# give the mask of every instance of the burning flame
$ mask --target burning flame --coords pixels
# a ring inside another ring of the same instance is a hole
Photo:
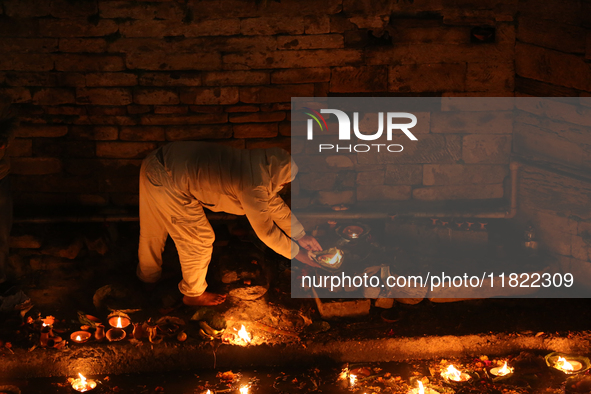
[[[238,335],[244,342],[249,343],[251,342],[251,338],[249,333],[246,330],[244,325],[243,324],[241,328],[238,332]],[[248,387],[244,386],[246,387],[246,390],[248,390]],[[242,392],[242,388],[241,390],[241,394],[243,394]],[[247,393],[247,392],[248,391],[244,392]]]
[[[564,358],[559,356],[558,360],[555,365],[556,365],[557,368],[562,370],[565,371],[570,372],[574,371],[573,365],[570,363]]]
[[[211,394],[211,391],[208,389],[206,393],[207,394]]]
[[[341,252],[339,249],[336,254],[329,260],[328,259],[327,264],[331,265],[335,264],[340,261],[342,257]]]
[[[96,383],[92,380],[88,381],[87,380],[81,373],[78,373],[79,377],[79,379],[75,379],[72,383],[72,388],[77,391],[81,392],[85,392],[93,389],[96,387]]]
[[[349,381],[350,387],[354,387],[356,383],[357,379],[356,375],[349,375]]]
[[[441,373],[442,377],[449,380],[458,381],[458,382],[462,380],[462,375],[461,371],[457,370],[453,365],[449,365],[451,366],[448,366],[447,370]]]
[[[86,379],[81,373],[77,374],[79,375],[81,384],[84,386],[86,386]]]
[[[240,394],[249,394],[249,386],[243,386],[238,390],[240,390]],[[244,329],[244,326],[243,327]]]
[[[421,381],[419,379],[418,383],[419,387],[418,388],[418,394],[423,394],[425,393],[423,385]]]
[[[346,380],[349,374],[349,370],[346,368],[344,369],[343,369],[339,376],[340,379],[342,380]]]
[[[80,341],[83,339],[79,336],[80,335],[76,336],[76,341]]]
[[[509,374],[513,372],[513,368],[508,367],[507,365],[507,361],[506,360],[503,366],[503,367],[498,370],[497,373],[499,376],[503,376]]]
[[[116,325],[116,328],[123,328],[122,325],[121,317],[118,317]]]

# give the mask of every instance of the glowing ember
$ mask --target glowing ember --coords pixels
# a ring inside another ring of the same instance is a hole
[[[249,394],[249,386],[243,386],[238,390],[240,390],[240,394]]]
[[[343,369],[339,376],[339,379],[344,380],[346,380],[348,378],[349,374],[349,370],[345,368],[346,369]]]
[[[561,357],[560,356],[558,360],[556,363],[557,368],[567,371],[571,372],[574,370],[572,364],[568,362],[565,358]]]
[[[122,324],[121,317],[118,317],[116,325],[116,328],[123,328]]]
[[[354,387],[356,383],[357,379],[356,375],[349,375],[349,381],[350,387]]]
[[[80,392],[85,392],[93,389],[97,386],[96,382],[92,379],[88,380],[80,373],[79,374],[79,379],[77,379],[73,380],[72,384],[72,388]]]
[[[241,328],[238,332],[238,337],[244,341],[245,343],[249,343],[251,342],[251,338],[250,335],[246,330],[244,325],[243,324]],[[248,390],[248,387],[247,388]]]
[[[441,375],[444,379],[453,381],[458,382],[462,382],[466,381],[470,379],[469,375],[458,370],[452,365],[448,366],[447,370],[441,372]]]

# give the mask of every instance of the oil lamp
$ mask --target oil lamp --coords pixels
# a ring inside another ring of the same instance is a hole
[[[240,394],[249,394],[249,386],[245,385],[241,387],[240,386],[239,392],[240,390]]]
[[[500,377],[511,375],[513,373],[514,369],[510,367],[508,367],[507,362],[506,360],[504,364],[502,367],[495,367],[491,369],[490,368],[490,373],[495,376]]]
[[[96,381],[95,381],[91,379],[87,379],[80,373],[78,373],[79,377],[79,378],[73,380],[71,384],[73,389],[79,392],[85,392],[90,391],[95,389],[97,385]]]
[[[469,381],[472,377],[470,375],[464,372],[462,372],[456,369],[453,365],[449,365],[447,369],[441,372],[441,375],[443,379],[449,382],[456,382],[456,383]]]
[[[71,340],[75,343],[81,344],[86,342],[90,339],[91,335],[89,332],[85,331],[77,331],[73,333],[72,333],[70,337]]]
[[[110,317],[108,320],[108,322],[111,327],[120,328],[124,329],[125,328],[131,324],[131,320],[126,316],[117,315]]]
[[[578,372],[581,368],[582,370],[582,364],[579,362],[575,360],[571,360],[569,361],[563,357],[559,357],[557,361],[555,362],[554,367],[555,368],[562,371],[566,373],[571,373]]]
[[[407,394],[438,394],[438,392],[437,391],[430,388],[425,388],[423,385],[422,381],[418,380],[417,379],[418,386],[417,388],[413,388],[407,392],[409,393]]]
[[[114,326],[111,322],[112,319],[109,319],[109,323],[114,327],[107,331],[106,336],[109,341],[119,341],[125,338],[127,333],[123,330],[122,321],[121,317],[117,317],[117,318],[116,322]]]
[[[545,358],[547,365],[551,367],[568,375],[581,373],[587,370],[591,367],[591,363],[589,359],[585,357],[578,356],[574,356],[566,354],[554,352],[555,353],[548,354]]]
[[[240,340],[246,345],[250,343],[251,341],[251,337],[249,333],[246,330],[244,325],[242,325],[240,330],[238,330],[237,335]]]

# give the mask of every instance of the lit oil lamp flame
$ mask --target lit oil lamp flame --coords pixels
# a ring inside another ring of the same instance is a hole
[[[72,388],[77,391],[81,392],[85,392],[93,389],[96,388],[97,383],[93,380],[88,380],[80,373],[78,373],[79,377],[79,379],[75,379],[72,383]]]
[[[424,388],[422,383],[419,379],[418,384],[418,394],[425,394]]]
[[[573,372],[574,370],[574,368],[572,364],[570,363],[564,358],[560,356],[556,362],[556,368],[567,372]]]
[[[470,377],[467,373],[463,373],[455,368],[453,365],[450,365],[446,370],[441,372],[441,375],[444,379],[453,381],[458,382],[462,382],[467,381],[471,378]]]
[[[507,365],[507,361],[506,360],[503,366],[503,367],[498,370],[497,373],[498,376],[504,376],[509,374],[513,372],[513,368],[509,368]]]
[[[329,260],[328,259],[327,264],[332,265],[336,264],[337,263],[341,261],[342,255],[340,250],[338,250],[336,254]]]
[[[77,336],[76,337],[76,341],[82,341],[82,339],[79,335]]]
[[[243,386],[238,390],[240,390],[240,394],[249,394],[249,386]]]
[[[206,393],[207,394],[211,394],[211,391],[208,389]]]
[[[349,370],[346,368],[344,369],[343,369],[339,376],[339,379],[344,380],[346,380],[348,378],[349,374]]]
[[[249,343],[251,342],[251,338],[249,334],[246,330],[244,325],[242,325],[240,331],[239,329],[238,334],[239,338],[243,340],[244,342]],[[248,390],[248,387],[247,388]]]
[[[349,375],[349,381],[350,387],[354,387],[356,383],[357,379],[357,377],[358,376],[350,374],[352,375]]]
[[[116,325],[116,328],[123,328],[122,326],[122,322],[121,317],[118,317]]]

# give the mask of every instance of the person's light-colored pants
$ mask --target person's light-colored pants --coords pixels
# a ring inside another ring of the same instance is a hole
[[[170,233],[178,251],[183,276],[183,280],[179,284],[179,289],[182,294],[189,296],[199,296],[206,290],[207,284],[205,279],[212,252],[215,235],[201,204],[198,200],[182,195],[174,186],[171,178],[163,166],[156,157],[155,153],[150,153],[143,162],[140,171],[140,191],[139,195],[140,215],[140,234],[138,254],[139,262],[137,269],[137,275],[143,282],[153,283],[159,280],[161,276],[162,255],[167,237]]]

